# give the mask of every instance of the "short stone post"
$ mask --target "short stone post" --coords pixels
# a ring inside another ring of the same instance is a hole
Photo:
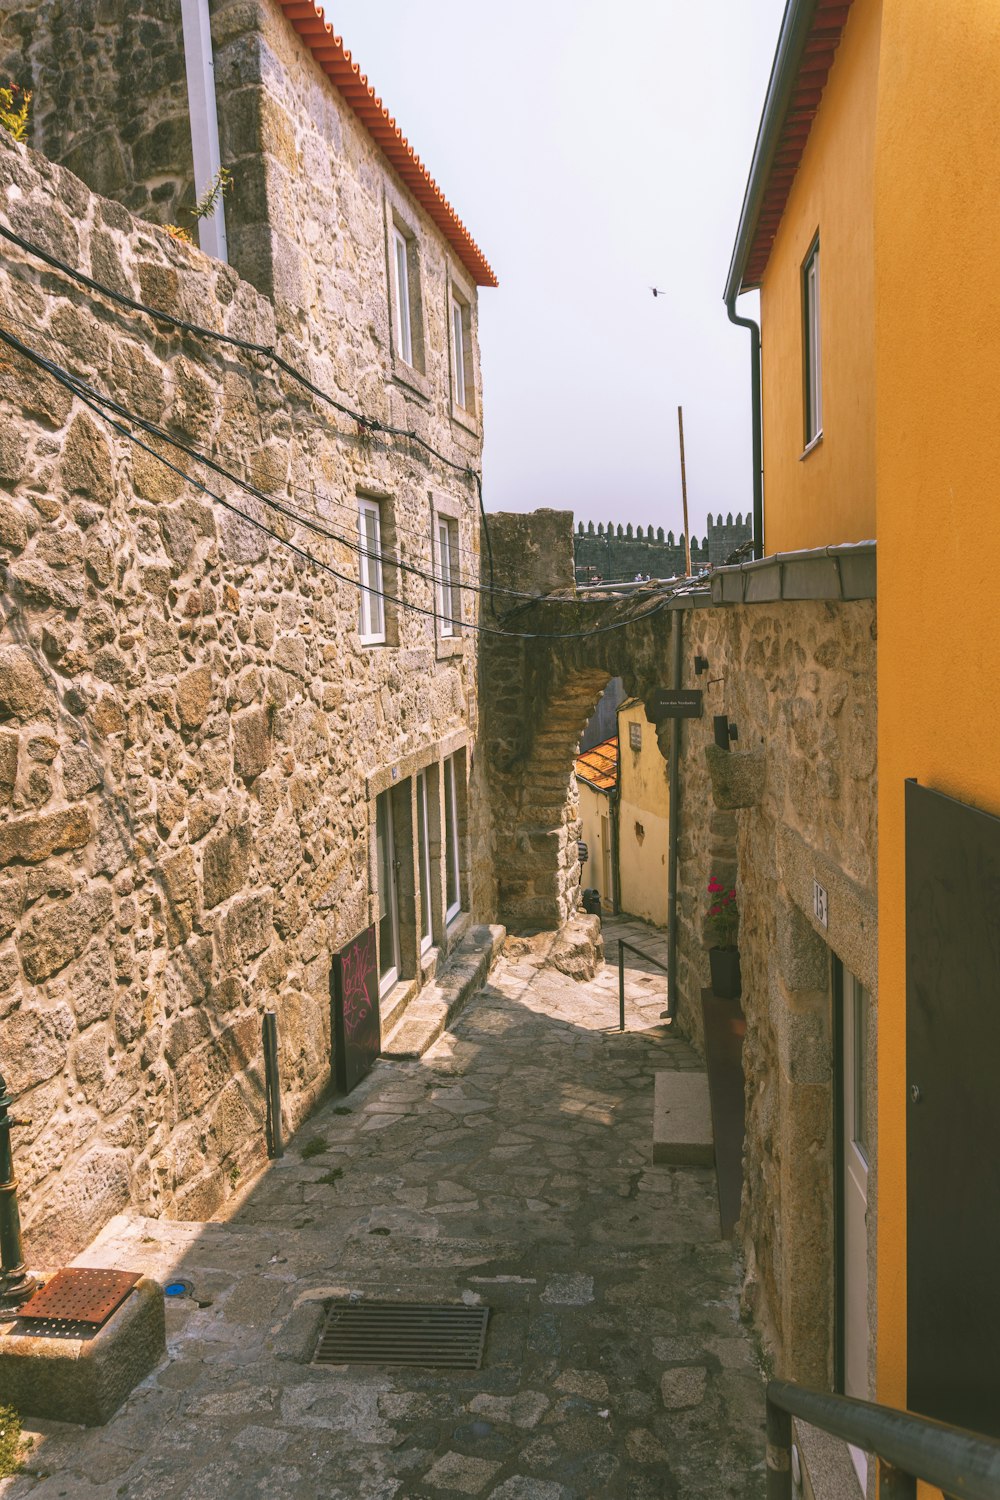
[[[14,1098],[8,1092],[5,1080],[0,1074],[0,1311],[12,1311],[21,1306],[36,1291],[37,1281],[26,1269],[23,1258],[20,1220],[17,1199],[17,1182],[14,1176],[10,1132],[12,1127],[23,1122],[14,1120],[8,1112]]]

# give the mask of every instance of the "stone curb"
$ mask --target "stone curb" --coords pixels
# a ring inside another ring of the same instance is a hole
[[[506,936],[506,928],[493,924],[473,927],[455,949],[444,972],[410,1003],[398,1024],[383,1043],[380,1057],[391,1060],[414,1060],[421,1057],[459,1013],[470,997],[483,983],[501,954]]]

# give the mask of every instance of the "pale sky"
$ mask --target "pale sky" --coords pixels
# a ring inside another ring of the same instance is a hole
[[[706,514],[751,509],[748,333],[728,323],[722,293],[785,0],[546,0],[506,0],[496,5],[458,0],[325,0],[326,14],[497,272],[500,287],[480,290],[480,335],[484,390],[484,496],[487,509],[571,508],[577,519],[682,529],[676,407],[683,403],[690,512],[694,533],[703,535]],[[746,297],[740,307],[756,317],[756,297]]]

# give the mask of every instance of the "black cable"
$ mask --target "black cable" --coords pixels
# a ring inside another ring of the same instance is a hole
[[[156,320],[193,335],[264,356],[316,397],[369,431],[405,438],[415,443],[451,469],[473,479],[477,488],[480,514],[487,546],[490,576],[490,589],[494,588],[494,565],[491,540],[483,499],[481,474],[470,466],[458,463],[441,453],[412,429],[402,429],[357,412],[316,385],[279,354],[275,348],[206,328],[152,307],[99,282],[0,224],[0,236],[69,277],[107,297],[118,304],[146,314]]]
[[[273,511],[331,541],[339,543],[358,555],[367,557],[371,555],[366,547],[336,531],[330,529],[317,520],[283,504],[253,484],[237,475],[214,459],[169,433],[157,424],[139,415],[85,381],[30,348],[15,336],[0,328],[0,339],[55,377],[64,377],[72,383],[74,390],[112,411],[153,437],[177,449],[251,495]],[[490,592],[479,584],[464,583],[455,578],[447,578],[396,557],[393,561],[394,566],[435,585],[441,584],[460,591],[482,594]],[[536,597],[518,590],[516,597],[522,601],[534,601]]]
[[[117,405],[108,398],[93,399],[73,377],[24,344],[1,327],[0,340],[26,357],[72,393],[114,430],[206,496],[315,567],[358,591],[374,595],[402,609],[430,618],[447,620],[473,632],[511,639],[540,640],[577,640],[612,632],[640,622],[660,612],[672,603],[673,593],[659,600],[649,609],[628,619],[582,631],[566,632],[516,632],[465,621],[454,621],[452,617],[412,603],[351,578],[284,537],[222,497],[144,442],[104,409]],[[138,425],[143,419],[135,418]]]
[[[350,550],[368,555],[366,549],[342,534],[325,529],[309,517],[285,507],[264,492],[234,474],[200,451],[178,439],[161,427],[131,411],[77,375],[38,355],[43,368],[64,374],[99,403],[108,405],[120,415],[142,427],[147,432],[212,468],[221,475],[268,505],[329,539],[340,542]],[[546,602],[561,603],[562,599],[494,585],[487,588],[477,582],[465,581],[469,576],[458,570],[452,578],[445,579],[400,559],[396,560],[397,566],[435,584],[444,583],[459,590],[492,596],[496,593],[528,603]],[[49,331],[4,312],[4,320],[49,341],[54,337]],[[357,511],[345,503],[323,493],[321,498],[327,503],[349,512],[356,518]],[[395,522],[396,528],[417,537],[424,543],[427,539],[426,532]],[[316,500],[316,491],[292,484],[292,492]],[[15,346],[27,357],[33,357],[29,346],[15,340]]]

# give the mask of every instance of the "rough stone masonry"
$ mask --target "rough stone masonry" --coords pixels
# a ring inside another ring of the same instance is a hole
[[[86,1243],[114,1212],[130,1204],[156,1215],[207,1218],[263,1156],[260,1012],[278,1009],[286,1128],[302,1119],[329,1079],[329,955],[373,917],[372,778],[407,759],[438,776],[442,751],[468,745],[476,725],[476,666],[466,637],[442,644],[428,618],[390,609],[387,649],[358,643],[357,492],[376,494],[385,502],[386,590],[433,609],[433,582],[397,566],[405,559],[428,570],[432,491],[457,519],[466,571],[478,570],[471,483],[331,416],[266,363],[122,309],[6,245],[0,271],[0,323],[20,339],[285,503],[320,518],[344,543],[307,532],[201,468],[197,476],[277,537],[224,510],[157,459],[117,434],[43,372],[6,348],[0,357],[0,539],[4,568],[0,679],[0,1019],[4,1066],[26,1124],[14,1137],[30,1257],[50,1264]],[[297,345],[300,313],[285,298],[277,306],[234,272],[88,191],[76,177],[0,135],[0,214],[8,226],[104,284],[189,321],[284,350],[313,376],[386,421],[406,399],[391,381],[385,268],[384,163],[351,116],[340,125],[364,160],[341,166],[366,183],[325,181],[347,219],[338,254],[353,240],[365,263],[337,279],[339,323],[329,314],[322,359]],[[425,430],[463,462],[479,441],[465,426],[455,449],[448,410],[445,256],[435,232],[418,220],[424,243],[426,369],[434,387],[421,415]],[[349,580],[340,583],[282,546],[292,536]],[[439,924],[435,958],[452,941]]]

